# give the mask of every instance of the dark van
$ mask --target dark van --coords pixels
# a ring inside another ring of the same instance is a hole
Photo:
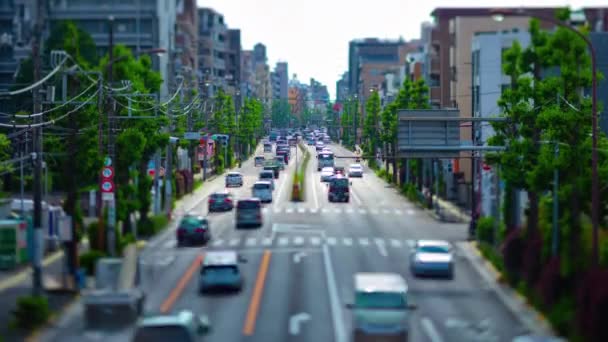
[[[260,199],[256,198],[251,198],[247,199],[242,199],[237,202],[236,213],[236,229],[243,227],[249,226],[260,227],[263,225],[262,216],[262,205]]]
[[[329,185],[328,198],[329,202],[349,202],[349,189],[350,183],[348,179],[342,175],[336,175],[330,180]]]

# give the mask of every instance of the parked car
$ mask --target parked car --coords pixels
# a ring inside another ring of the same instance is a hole
[[[229,191],[225,191],[221,192],[212,193],[209,197],[208,202],[208,208],[210,212],[223,211],[228,211],[232,210],[234,206],[234,201],[233,196]]]

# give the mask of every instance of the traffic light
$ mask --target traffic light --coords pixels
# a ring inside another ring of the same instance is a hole
[[[227,146],[228,145],[229,137],[228,135],[220,134],[213,134],[211,138],[223,146]]]

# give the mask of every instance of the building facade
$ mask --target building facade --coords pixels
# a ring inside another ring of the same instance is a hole
[[[209,91],[211,96],[218,89],[226,86],[226,78],[228,42],[228,29],[223,15],[210,8],[198,8],[199,24],[199,44],[198,57],[199,69],[204,78],[210,84]]]
[[[183,73],[186,78],[190,80],[197,81],[198,67],[198,58],[197,54],[198,48],[198,17],[196,0],[178,0],[177,4],[176,15],[177,13],[175,42],[176,48],[176,54],[174,62],[174,71]]]
[[[278,101],[286,101],[288,98],[288,81],[289,83],[288,74],[288,62],[277,62],[274,70],[271,74],[273,100]]]
[[[343,73],[341,77],[336,83],[336,102],[339,103],[344,103],[347,99],[349,95],[349,75],[348,71],[344,73]]]

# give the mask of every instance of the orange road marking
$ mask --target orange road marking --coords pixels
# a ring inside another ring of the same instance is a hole
[[[270,261],[271,253],[269,250],[265,250],[263,254],[256,281],[250,304],[247,312],[245,324],[243,330],[243,334],[247,336],[251,336],[253,334],[258,313],[262,296],[267,273]]]
[[[176,285],[169,294],[169,296],[165,299],[160,308],[161,313],[168,313],[171,309],[179,297],[180,297],[190,280],[202,263],[204,256],[203,254],[199,254],[192,263],[186,271],[181,277]]]

